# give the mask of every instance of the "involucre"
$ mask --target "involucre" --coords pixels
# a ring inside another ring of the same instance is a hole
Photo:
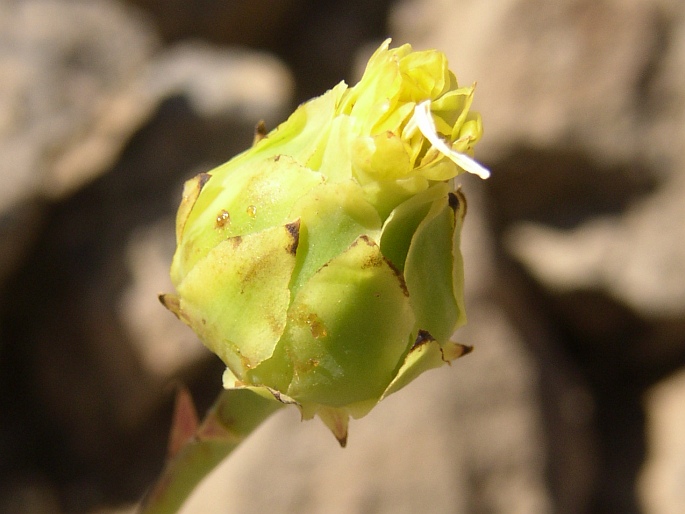
[[[456,328],[465,322],[460,232],[467,207],[462,193],[452,190],[452,179],[465,170],[487,178],[488,172],[468,156],[483,133],[479,115],[470,111],[474,87],[459,87],[443,53],[436,51],[413,52],[409,44],[389,50],[389,39],[374,53],[360,82],[352,88],[343,83],[300,106],[291,117],[245,152],[208,173],[202,173],[186,183],[177,218],[177,248],[170,271],[177,293],[160,296],[164,304],[196,332],[202,341],[226,363],[225,388],[248,387],[278,400],[298,405],[305,419],[318,415],[344,445],[349,418],[364,416],[376,403],[423,372],[463,355],[469,348],[450,340]]]

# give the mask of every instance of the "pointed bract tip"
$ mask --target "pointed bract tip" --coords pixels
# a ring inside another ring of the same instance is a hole
[[[184,385],[179,385],[176,396],[173,417],[168,446],[168,457],[172,459],[195,434],[199,425],[199,420],[192,397],[188,389]]]
[[[176,316],[177,318],[181,319],[180,310],[181,312],[180,304],[180,300],[178,296],[171,294],[159,294],[158,298],[161,304]]]
[[[316,413],[326,426],[330,429],[342,448],[346,447],[348,435],[349,413],[343,409],[322,407]]]

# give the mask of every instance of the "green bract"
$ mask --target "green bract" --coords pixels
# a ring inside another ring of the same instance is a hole
[[[389,39],[374,53],[359,84],[350,88],[344,82],[298,108],[289,119],[245,152],[225,164],[186,183],[177,219],[177,248],[170,273],[178,294],[161,296],[163,303],[188,325],[227,365],[224,383],[226,388],[249,387],[278,400],[298,404],[305,418],[318,415],[342,442],[346,439],[348,416],[358,417],[425,370],[461,356],[468,348],[449,340],[456,328],[465,322],[463,302],[463,268],[459,245],[466,204],[460,191],[451,191],[451,179],[465,170],[487,178],[488,172],[468,156],[483,132],[479,115],[469,112],[474,87],[459,87],[443,53],[436,51],[413,52],[409,44],[389,50]]]

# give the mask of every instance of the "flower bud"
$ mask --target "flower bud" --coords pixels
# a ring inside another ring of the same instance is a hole
[[[489,172],[469,156],[482,133],[480,116],[470,111],[474,87],[459,87],[443,53],[436,51],[413,52],[409,44],[389,50],[389,39],[374,53],[360,82],[352,88],[342,82],[325,94],[301,105],[290,118],[245,152],[211,172],[201,174],[186,183],[177,218],[177,248],[170,273],[178,294],[161,295],[162,302],[197,333],[201,340],[228,365],[223,384],[228,388],[246,386],[299,406],[306,419],[318,415],[344,443],[349,416],[360,417],[383,398],[406,384],[425,370],[453,360],[469,349],[449,340],[456,328],[465,322],[460,233],[467,205],[461,191],[451,191],[451,180],[465,170],[486,178]]]

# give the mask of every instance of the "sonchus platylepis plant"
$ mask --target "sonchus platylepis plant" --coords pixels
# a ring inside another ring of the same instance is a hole
[[[197,333],[202,342],[225,362],[224,388],[248,388],[276,401],[297,404],[304,418],[320,417],[344,445],[349,417],[362,417],[378,402],[424,372],[465,354],[469,348],[450,340],[456,328],[465,322],[460,234],[467,206],[461,192],[452,188],[453,178],[466,171],[486,178],[489,172],[469,156],[483,132],[479,114],[470,111],[474,86],[460,87],[442,52],[413,50],[408,44],[391,50],[388,40],[373,54],[359,83],[352,88],[342,82],[321,96],[302,104],[289,118],[250,149],[208,173],[203,173],[186,182],[176,224],[177,247],[170,272],[177,293],[161,295],[162,302]]]

